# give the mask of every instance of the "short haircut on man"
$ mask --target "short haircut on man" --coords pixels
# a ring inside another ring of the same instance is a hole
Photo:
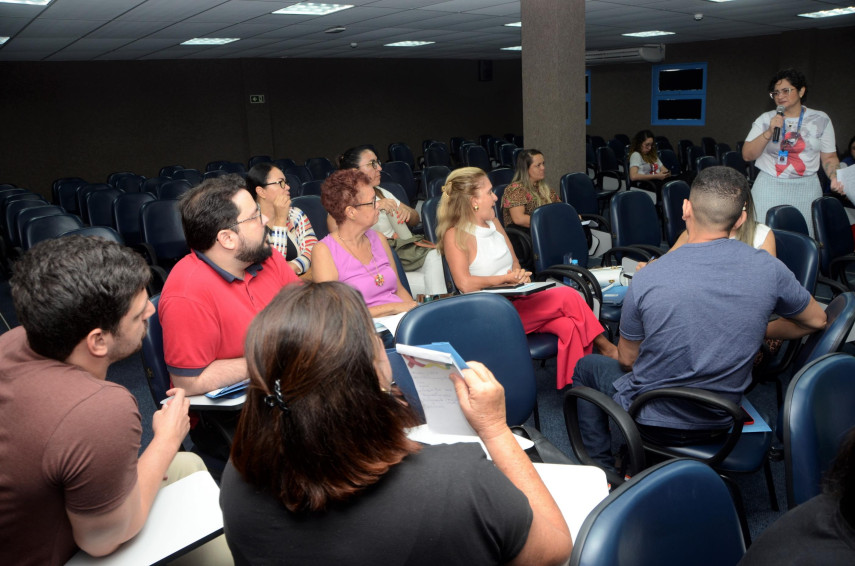
[[[721,166],[713,166],[702,170],[695,179],[692,185],[689,198],[692,205],[692,209],[698,221],[708,227],[730,231],[737,221],[747,202],[749,187],[745,176],[732,168]]]
[[[64,361],[81,341],[93,330],[98,328],[115,335],[122,319],[129,311],[132,301],[150,283],[151,271],[141,256],[125,246],[98,237],[69,236],[41,242],[26,252],[15,265],[15,272],[10,282],[13,301],[18,318],[25,330],[30,347],[37,353],[48,358]]]
[[[194,250],[205,251],[213,247],[221,230],[231,227],[236,232],[240,231],[236,222],[240,211],[231,199],[241,190],[246,190],[246,181],[238,174],[228,174],[220,177],[208,179],[183,195],[179,202],[179,206],[185,238],[189,247]]]

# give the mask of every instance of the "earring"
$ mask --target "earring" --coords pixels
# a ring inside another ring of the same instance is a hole
[[[480,210],[479,209],[479,207],[477,204],[473,206],[473,209],[476,211]]]

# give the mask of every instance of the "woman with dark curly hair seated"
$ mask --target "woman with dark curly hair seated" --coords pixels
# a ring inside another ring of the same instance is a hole
[[[393,394],[392,371],[386,354],[375,334],[371,318],[357,292],[347,286],[334,282],[285,287],[254,320],[247,334],[246,354],[250,386],[234,439],[231,458],[224,471],[220,498],[226,538],[237,564],[331,565],[335,564],[456,565],[548,565],[565,563],[572,549],[570,533],[558,507],[506,424],[504,391],[488,369],[474,361],[462,376],[451,376],[464,414],[491,454],[490,463],[477,443],[427,446],[408,439],[406,429],[418,423],[413,410]]]
[[[367,176],[357,169],[335,171],[323,184],[321,197],[323,206],[336,222],[338,230],[322,239],[313,249],[313,280],[318,282],[338,280],[348,284],[361,292],[372,316],[377,317],[391,315],[412,310],[417,304],[401,283],[388,243],[371,228],[377,221],[379,213],[377,206],[378,200]]]

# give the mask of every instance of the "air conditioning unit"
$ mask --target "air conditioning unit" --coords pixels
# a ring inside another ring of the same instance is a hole
[[[649,44],[640,47],[609,50],[594,50],[586,51],[586,66],[602,64],[626,63],[635,62],[649,62],[654,63],[663,62],[665,55],[665,44]]]

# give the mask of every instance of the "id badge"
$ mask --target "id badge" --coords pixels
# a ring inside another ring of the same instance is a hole
[[[786,165],[788,162],[788,151],[781,150],[778,152],[777,163],[777,164],[782,165]]]

